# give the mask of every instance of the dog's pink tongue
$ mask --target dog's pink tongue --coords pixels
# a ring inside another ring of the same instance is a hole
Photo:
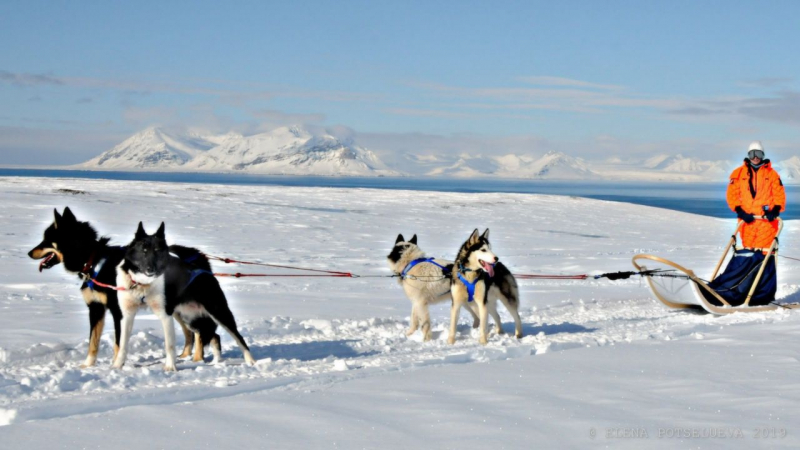
[[[39,267],[39,272],[42,272],[44,268],[44,266],[55,256],[51,253],[40,262]]]
[[[484,269],[488,274],[491,277],[495,276],[494,275],[494,269],[493,265],[481,260],[481,264]]]

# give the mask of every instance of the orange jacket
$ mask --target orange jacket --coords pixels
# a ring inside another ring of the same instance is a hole
[[[735,211],[736,206],[741,206],[745,212],[756,215],[761,215],[765,213],[764,207],[770,210],[777,205],[781,207],[781,212],[785,211],[786,203],[785,191],[781,180],[777,172],[772,169],[769,159],[756,171],[750,165],[746,159],[744,164],[733,171],[730,177],[730,181],[727,191],[727,201],[730,209]]]

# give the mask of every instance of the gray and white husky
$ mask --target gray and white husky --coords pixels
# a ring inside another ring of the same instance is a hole
[[[501,300],[515,320],[515,334],[518,339],[523,336],[521,320],[518,313],[519,303],[519,294],[517,282],[509,270],[503,265],[492,251],[489,241],[489,228],[480,236],[476,228],[468,239],[462,245],[457,255],[451,275],[451,294],[453,299],[450,328],[448,343],[454,344],[459,313],[462,306],[477,308],[479,321],[479,342],[484,345],[487,343],[487,329],[488,313],[493,316],[498,334],[503,333],[496,307],[496,299]]]
[[[187,327],[198,335],[200,348],[211,344],[215,363],[220,359],[219,337],[215,331],[218,324],[228,331],[242,350],[246,362],[251,365],[255,363],[247,345],[238,331],[235,320],[217,280],[210,271],[187,263],[178,257],[171,255],[165,237],[164,222],[154,235],[147,235],[140,221],[134,240],[128,246],[123,260],[117,267],[116,285],[125,289],[118,292],[118,300],[122,315],[122,326],[119,351],[112,367],[121,368],[125,362],[134,319],[139,308],[148,307],[161,320],[164,332],[166,356],[165,371],[175,371],[175,336],[172,316],[180,316]]]
[[[416,234],[407,242],[401,233],[399,234],[391,251],[387,257],[387,261],[392,272],[399,276],[398,280],[412,305],[410,327],[405,335],[410,336],[420,327],[422,331],[424,341],[431,340],[429,305],[451,300],[450,286],[451,282],[450,275],[454,262],[438,258],[427,258],[425,254],[417,244],[417,238]],[[478,327],[478,317],[472,309],[466,308],[472,314],[474,321],[473,327]]]

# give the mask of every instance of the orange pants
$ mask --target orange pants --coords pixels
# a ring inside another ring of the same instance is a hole
[[[741,238],[743,247],[750,248],[768,248],[772,243],[777,233],[778,227],[778,221],[769,222],[765,220],[756,220],[749,224],[743,223],[739,231]]]

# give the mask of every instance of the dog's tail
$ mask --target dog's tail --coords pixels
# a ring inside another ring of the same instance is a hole
[[[212,271],[210,263],[206,256],[199,250],[191,247],[187,247],[179,245],[169,245],[169,252],[175,255],[184,262],[193,266],[194,268],[210,272]]]
[[[517,282],[513,275],[505,265],[501,262],[497,262],[494,267],[494,277],[492,277],[492,282],[508,300],[512,305],[519,306],[519,292]]]

